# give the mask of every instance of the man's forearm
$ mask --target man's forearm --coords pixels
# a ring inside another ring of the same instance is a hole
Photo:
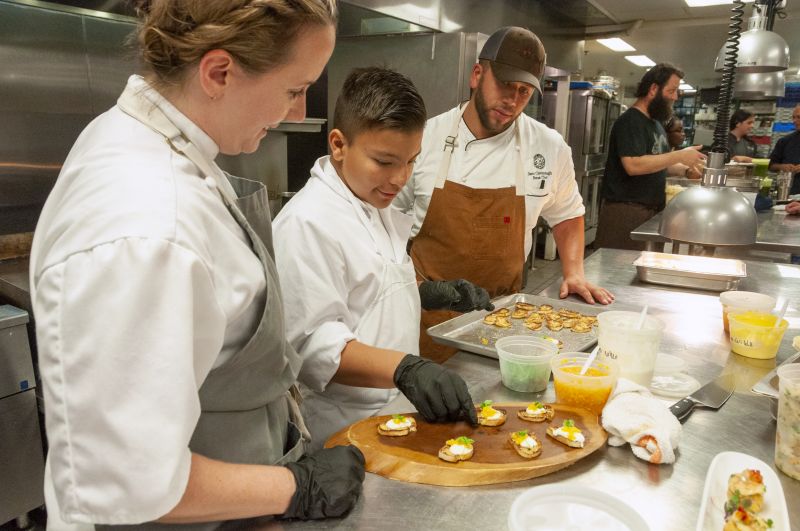
[[[553,227],[553,235],[556,242],[559,255],[562,265],[562,273],[565,278],[576,275],[583,276],[584,272],[583,266],[585,241],[584,226],[584,217],[580,216],[560,222]]]
[[[665,169],[676,163],[674,152],[653,155],[645,155],[634,157],[621,157],[622,164],[626,172],[632,176],[644,175],[654,173]]]

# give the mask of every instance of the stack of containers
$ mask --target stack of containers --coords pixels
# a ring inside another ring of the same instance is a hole
[[[792,121],[792,115],[793,109],[800,101],[800,80],[788,81],[785,84],[785,97],[777,99],[777,106],[774,125],[773,126],[771,144],[771,150],[774,149],[775,145],[779,139],[795,131],[795,128]]]

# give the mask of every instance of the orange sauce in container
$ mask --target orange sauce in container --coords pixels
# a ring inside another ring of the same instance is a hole
[[[595,367],[589,367],[584,375],[579,374],[582,367],[576,365],[554,368],[553,373],[557,402],[587,409],[599,415],[607,401],[614,385],[615,381],[610,371],[606,371]]]

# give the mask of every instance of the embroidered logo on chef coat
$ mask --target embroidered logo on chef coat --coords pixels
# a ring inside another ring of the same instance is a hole
[[[547,181],[553,173],[546,168],[547,164],[546,158],[540,153],[536,153],[532,159],[532,163],[534,170],[526,173],[531,180],[526,187],[526,195],[538,197],[543,197],[549,195],[546,189]]]

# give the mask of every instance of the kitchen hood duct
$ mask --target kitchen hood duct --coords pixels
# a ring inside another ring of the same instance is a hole
[[[777,72],[754,74],[737,74],[734,93],[735,98],[748,100],[771,99],[784,97],[785,93],[785,76],[783,71]]]
[[[663,212],[659,232],[662,236],[677,241],[716,246],[750,245],[756,242],[758,221],[755,210],[744,195],[732,188],[726,187],[727,174],[725,163],[728,153],[728,125],[732,95],[736,74],[737,55],[744,4],[741,0],[734,0],[729,27],[729,39],[726,43],[723,76],[717,106],[717,119],[714,134],[714,142],[703,177],[702,186],[691,187],[677,195],[669,202]]]
[[[766,73],[786,70],[789,65],[789,47],[785,40],[778,34],[767,29],[769,17],[760,11],[768,6],[754,3],[752,16],[749,20],[748,31],[741,34],[739,42],[738,55],[736,66],[737,73]],[[726,55],[726,44],[721,49],[715,61],[715,71],[719,72],[723,71]]]

